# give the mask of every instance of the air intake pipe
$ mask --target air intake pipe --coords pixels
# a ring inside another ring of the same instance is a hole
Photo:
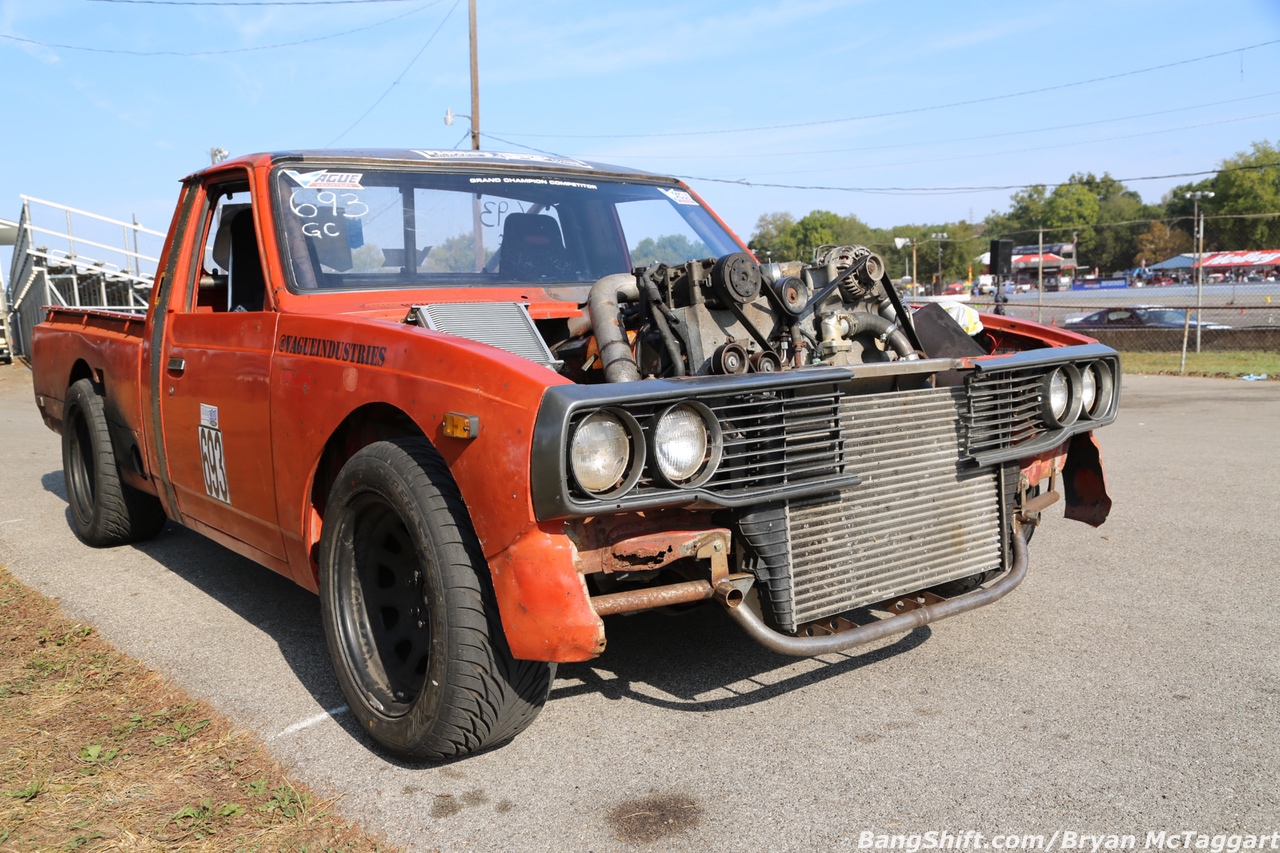
[[[847,334],[852,337],[868,332],[885,340],[886,345],[892,349],[904,360],[913,360],[919,358],[907,337],[897,324],[877,314],[861,311],[856,311],[842,316],[848,323],[849,329]]]
[[[641,378],[638,365],[631,351],[619,309],[619,303],[623,301],[637,301],[640,295],[636,277],[629,273],[609,275],[599,280],[592,286],[588,299],[588,307],[592,329],[599,350],[606,382],[624,382],[637,381]]]

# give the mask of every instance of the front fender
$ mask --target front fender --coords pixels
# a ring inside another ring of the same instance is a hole
[[[390,406],[407,414],[443,456],[461,492],[492,574],[503,624],[513,653],[524,659],[582,660],[597,654],[603,643],[603,627],[590,607],[582,579],[573,564],[571,546],[557,526],[539,527],[534,518],[529,482],[533,425],[546,387],[568,382],[551,370],[505,352],[467,339],[383,320],[282,315],[273,363],[273,428],[279,509],[295,578],[312,587],[311,547],[320,535],[311,506],[311,486],[328,440],[351,414],[366,406]],[[443,431],[444,415],[450,411],[477,417],[479,428],[474,439],[448,438]]]

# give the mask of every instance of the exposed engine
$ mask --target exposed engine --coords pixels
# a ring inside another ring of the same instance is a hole
[[[819,363],[840,365],[919,357],[897,322],[900,303],[885,276],[883,260],[863,245],[822,247],[814,263],[759,264],[744,252],[676,265],[655,264],[603,279],[593,285],[588,302],[591,336],[574,337],[555,346],[556,355],[565,362],[565,371],[580,382],[626,382],[652,377],[782,371]]]

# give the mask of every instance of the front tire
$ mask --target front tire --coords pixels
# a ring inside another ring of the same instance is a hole
[[[514,660],[505,642],[485,561],[462,498],[442,458],[426,439],[402,439],[375,443],[357,452],[341,469],[326,505],[320,557],[320,590],[323,624],[336,675],[352,712],[365,731],[394,754],[412,760],[440,760],[495,747],[515,737],[531,723],[547,700],[554,669],[547,663]]]
[[[163,528],[166,517],[158,498],[129,486],[122,481],[110,436],[103,398],[89,379],[80,379],[70,387],[64,409],[62,428],[62,452],[67,494],[74,530],[87,544],[97,547],[114,546],[153,538]]]

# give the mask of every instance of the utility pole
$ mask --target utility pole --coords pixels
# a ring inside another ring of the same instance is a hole
[[[941,295],[942,289],[942,247],[941,243],[949,238],[948,234],[944,232],[936,232],[931,234],[931,239],[937,243],[938,266],[937,278],[931,293],[935,296]]]
[[[478,67],[476,0],[469,0],[470,83],[471,87],[471,109],[470,120],[471,150],[480,151],[480,127]],[[481,195],[475,194],[472,198],[473,228],[473,241],[476,272],[484,268],[486,261],[483,237],[483,225],[481,215]]]
[[[1193,199],[1192,227],[1194,231],[1194,240],[1192,245],[1196,250],[1196,353],[1201,345],[1201,334],[1198,327],[1201,322],[1201,311],[1204,306],[1204,220],[1199,212],[1199,199],[1212,199],[1213,192],[1202,191],[1200,192],[1188,192],[1184,199]],[[1187,373],[1187,340],[1190,336],[1190,325],[1192,325],[1192,313],[1186,310],[1183,319],[1183,360],[1178,373]]]
[[[1038,232],[1038,252],[1037,259],[1038,263],[1037,280],[1037,297],[1038,301],[1037,308],[1037,322],[1042,322],[1043,304],[1043,256],[1044,252],[1043,233],[1043,228],[1041,227]]]
[[[1201,324],[1204,246],[1204,220],[1203,215],[1199,210],[1199,202],[1201,198],[1212,198],[1215,194],[1210,191],[1189,193],[1188,195],[1194,198],[1194,218],[1197,222],[1198,244],[1196,269],[1197,273],[1196,348],[1198,354],[1201,350]]]
[[[480,150],[480,114],[478,68],[477,25],[476,0],[469,0],[470,73],[471,93],[471,150]]]

